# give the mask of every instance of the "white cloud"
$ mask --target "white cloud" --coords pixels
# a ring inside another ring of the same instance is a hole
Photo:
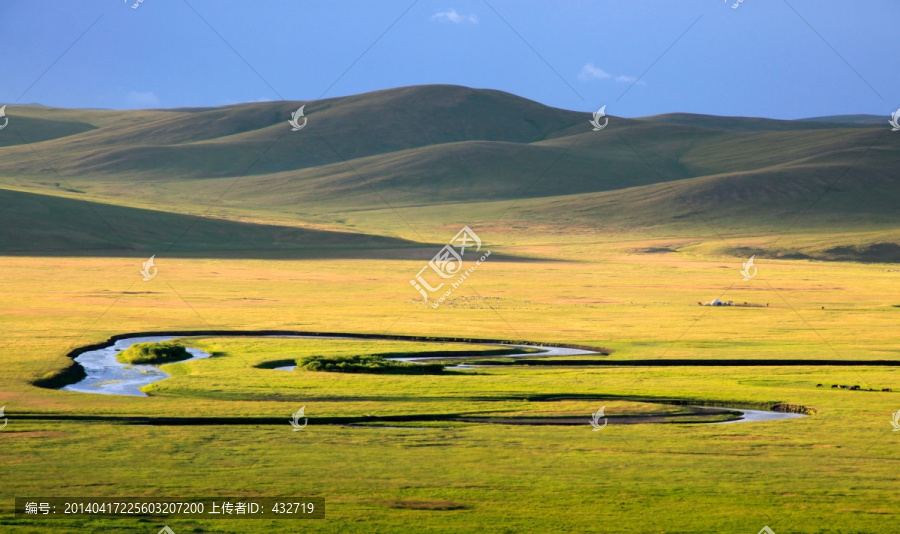
[[[271,98],[265,97],[258,97],[260,98],[245,100],[235,100],[231,99],[223,100],[220,105],[224,106],[228,106],[242,104],[250,103],[254,103],[275,102]]]
[[[598,79],[607,79],[611,77],[611,75],[603,70],[590,63],[586,63],[577,77],[583,81]]]
[[[579,79],[583,81],[604,80],[612,78],[615,82],[622,83],[636,83],[639,85],[647,85],[644,81],[640,80],[636,77],[622,74],[614,76],[591,63],[587,63],[582,68],[578,76]]]
[[[461,16],[455,9],[451,9],[444,12],[440,12],[431,17],[431,20],[445,21],[458,24],[459,23],[467,22],[475,24],[478,23],[478,19],[476,15]]]
[[[632,83],[637,82],[638,85],[646,85],[644,81],[640,80],[640,82],[636,77],[625,75],[616,76],[615,81],[621,83]]]
[[[136,108],[152,108],[159,107],[160,103],[159,98],[152,92],[144,92],[130,91],[126,97],[126,102],[128,106]]]

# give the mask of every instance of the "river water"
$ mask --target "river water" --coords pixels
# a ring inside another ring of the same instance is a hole
[[[87,374],[86,378],[75,384],[64,386],[61,390],[89,393],[117,395],[147,396],[140,388],[171,376],[154,365],[137,365],[123,364],[116,359],[116,353],[127,348],[136,343],[169,341],[177,336],[153,336],[129,338],[117,341],[110,347],[85,352],[75,358]],[[768,421],[806,417],[802,414],[735,408],[723,408],[742,412],[741,419],[710,424],[726,424]],[[512,345],[520,348],[539,349],[543,351],[540,356],[562,356],[595,354],[589,351],[559,347]],[[335,336],[278,336],[259,336],[259,337],[335,339],[355,339]],[[192,358],[186,361],[208,358],[210,354],[195,348],[187,348]],[[398,361],[419,361],[441,359],[446,357],[411,357],[394,359]],[[537,353],[522,353],[502,356],[507,358],[533,356]],[[275,368],[279,370],[293,370],[297,366],[286,366]]]
[[[87,374],[86,378],[75,384],[64,386],[61,390],[116,395],[147,396],[139,388],[169,377],[169,374],[164,372],[154,365],[144,364],[134,365],[121,363],[116,358],[116,354],[136,343],[168,341],[174,338],[173,336],[155,336],[130,338],[117,341],[113,346],[86,352],[76,357],[75,361],[81,365]],[[208,353],[199,349],[187,348],[188,351],[193,357],[188,361],[210,357]]]

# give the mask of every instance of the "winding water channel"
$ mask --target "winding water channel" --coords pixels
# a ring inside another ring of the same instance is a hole
[[[171,376],[155,365],[134,365],[121,363],[116,358],[116,354],[136,343],[168,341],[177,338],[192,337],[181,335],[131,337],[117,340],[110,346],[87,351],[73,359],[84,368],[87,377],[76,383],[62,387],[61,390],[99,394],[137,396],[147,396],[140,388]],[[741,418],[712,424],[724,424],[768,421],[806,417],[802,414],[737,408],[720,408],[742,412]],[[596,354],[590,351],[563,347],[557,347],[522,345],[500,345],[507,347],[516,347],[524,349],[537,349],[541,351],[540,356],[567,356]],[[260,335],[254,337],[326,339],[356,339],[342,336],[322,335],[318,336],[302,335]],[[200,349],[187,348],[192,357],[184,362],[211,357],[210,354]],[[417,362],[440,359],[447,357],[403,357],[392,360]],[[509,358],[535,356],[535,352],[524,352],[503,356]],[[286,366],[275,368],[279,370],[293,370],[297,366]],[[456,366],[462,368],[475,366]],[[488,344],[472,342],[472,344]]]
[[[117,395],[146,396],[140,388],[169,377],[169,374],[164,372],[156,365],[142,364],[134,365],[121,363],[116,358],[116,354],[136,343],[169,341],[177,336],[148,336],[118,340],[112,346],[85,352],[74,359],[83,367],[87,375],[84,379],[74,384],[63,386],[62,390],[92,393]],[[190,360],[208,358],[210,354],[196,348],[187,348],[188,352],[193,356]]]

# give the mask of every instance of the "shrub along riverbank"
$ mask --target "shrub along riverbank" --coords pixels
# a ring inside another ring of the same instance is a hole
[[[337,355],[330,356],[311,356],[301,359],[298,363],[298,369],[313,371],[356,373],[389,374],[438,374],[444,371],[443,365],[435,363],[419,364],[390,360],[378,355],[355,355],[351,356]]]
[[[155,364],[168,363],[190,359],[192,356],[183,345],[173,342],[150,342],[146,343],[137,343],[131,346],[127,349],[118,353],[116,357],[119,362],[129,364]]]

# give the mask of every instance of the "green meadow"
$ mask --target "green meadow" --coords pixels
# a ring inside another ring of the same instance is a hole
[[[898,458],[889,415],[900,408],[896,393],[832,390],[831,383],[900,390],[895,368],[815,366],[719,367],[490,367],[450,370],[439,375],[393,375],[274,370],[264,366],[319,355],[495,351],[492,345],[362,340],[269,339],[226,337],[185,338],[181,341],[214,354],[211,358],[163,365],[171,378],[146,386],[147,398],[95,395],[38,388],[30,382],[70,366],[67,351],[123,332],[254,328],[433,336],[449,335],[590,345],[615,349],[606,359],[896,359],[900,346],[895,326],[900,310],[881,293],[895,274],[883,266],[784,260],[760,263],[759,277],[725,294],[731,300],[771,301],[769,308],[701,307],[694,301],[718,296],[709,277],[721,271],[721,285],[735,282],[737,266],[667,253],[586,260],[487,264],[455,307],[426,309],[392,273],[416,270],[415,261],[382,262],[373,274],[368,261],[158,260],[159,276],[141,283],[135,262],[124,258],[5,258],[2,271],[7,303],[4,390],[9,424],[3,432],[3,470],[15,476],[2,490],[5,503],[17,495],[73,495],[83,497],[323,496],[327,517],[295,525],[265,521],[169,520],[171,527],[194,532],[261,532],[303,530],[327,532],[417,531],[466,532],[484,529],[512,532],[590,531],[601,521],[610,532],[745,531],[768,524],[778,532],[882,532],[897,506],[894,470]],[[715,418],[693,417],[686,405],[765,409],[786,403],[816,410],[803,419],[709,426]],[[53,531],[144,531],[163,526],[149,519],[54,520]],[[35,532],[52,525],[3,518],[7,532]],[[826,288],[808,279],[817,268],[853,290]],[[590,415],[602,406],[611,423],[600,432],[591,431]],[[182,423],[145,426],[128,419],[139,417],[183,418]],[[303,405],[310,424],[293,433],[288,420]],[[619,425],[630,416],[663,416],[655,423]],[[560,420],[567,424],[502,424],[496,420]],[[477,305],[475,294],[495,296],[490,307]],[[569,294],[573,277],[591,292]],[[205,418],[230,418],[229,423],[202,425]],[[526,300],[511,297],[515,288],[531,293]]]
[[[610,532],[617,533],[774,532],[847,534],[896,531],[900,434],[889,423],[900,407],[900,245],[896,219],[898,148],[881,125],[844,121],[779,121],[678,114],[610,121],[610,128],[591,136],[584,114],[554,109],[503,92],[430,85],[311,102],[308,129],[280,138],[295,102],[261,103],[195,110],[99,111],[16,106],[18,136],[0,142],[0,303],[0,405],[9,424],[0,431],[0,529],[4,532],[158,532],[166,523],[177,533],[360,532]],[[143,387],[146,397],[90,394],[45,387],[71,381],[74,350],[126,333],[250,330],[413,336],[415,340],[270,338],[217,335],[181,336],[177,342],[211,353],[209,358],[161,364],[169,377]],[[282,520],[123,518],[14,519],[11,506],[16,496],[98,498],[324,498],[324,519]],[[409,281],[466,224],[492,254],[438,309],[427,306]],[[570,356],[527,355],[531,365],[514,365],[509,349],[485,340],[595,348],[599,354]],[[384,357],[438,357],[444,371],[426,374],[387,373]],[[733,423],[741,409],[805,412],[805,418]],[[331,370],[279,370],[313,358],[354,365]],[[362,111],[371,111],[353,139],[341,135]],[[759,272],[747,281],[739,271],[751,255]],[[302,407],[309,424],[295,432],[289,421]],[[147,281],[139,271],[152,254],[158,271]],[[635,360],[672,363],[690,359],[690,366],[627,365]],[[608,425],[595,432],[590,419],[602,407]],[[715,299],[754,306],[700,306]]]

